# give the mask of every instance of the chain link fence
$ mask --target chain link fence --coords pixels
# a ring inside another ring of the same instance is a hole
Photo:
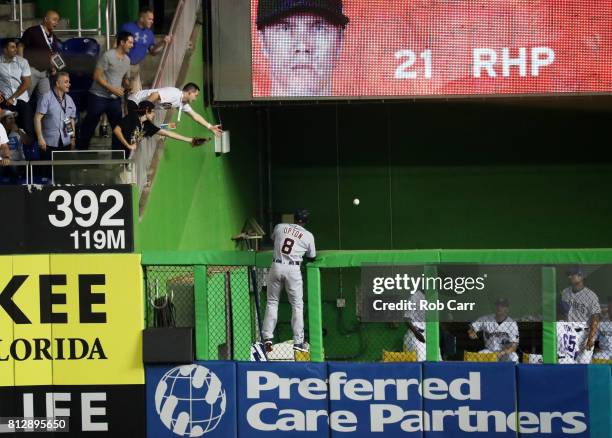
[[[439,313],[441,324],[440,336],[443,360],[533,362],[542,362],[542,299],[543,295],[542,268],[536,265],[471,265],[442,265],[438,267],[439,275],[444,278],[453,278],[455,284],[461,284],[457,280],[464,278],[480,279],[483,289],[467,292],[455,289],[439,292],[439,299],[446,304],[446,310]],[[475,304],[464,309],[452,311],[448,310],[451,300]]]
[[[208,330],[209,336],[208,355],[209,359],[220,359],[249,360],[251,345],[255,339],[256,333],[254,324],[256,320],[253,316],[253,302],[250,291],[249,267],[243,266],[221,266],[207,266],[207,287],[206,296],[208,312]]]
[[[542,274],[540,265],[506,265],[502,266],[469,264],[471,265],[440,265],[435,267],[415,266],[392,267],[389,279],[398,272],[417,280],[431,277],[432,282],[409,292],[400,291],[406,307],[395,313],[390,322],[376,322],[364,307],[373,305],[365,295],[361,268],[330,268],[321,270],[321,284],[324,350],[326,360],[343,361],[426,361],[427,322],[437,324],[440,333],[437,355],[441,360],[470,361],[542,361]],[[483,290],[467,292],[456,285],[463,285],[466,278],[483,279]],[[419,303],[428,301],[443,307],[435,313]],[[475,303],[462,309],[452,308],[453,303]],[[455,285],[452,289],[442,287],[445,281]],[[390,293],[386,291],[374,298]]]
[[[331,268],[321,270],[321,283],[323,336],[325,360],[336,361],[356,361],[360,362],[391,361],[415,361],[419,357],[425,357],[425,344],[419,341],[413,342],[409,327],[409,319],[408,315],[400,321],[390,322],[370,322],[364,317],[362,304],[363,294],[361,282],[361,268]],[[425,328],[423,323],[414,321],[412,324],[417,332]]]
[[[612,295],[609,284],[612,279],[612,265],[563,265],[556,268],[557,311],[557,345],[558,363],[566,364],[612,363]]]
[[[177,327],[195,327],[194,274],[194,266],[158,265],[160,266],[146,266],[144,270],[146,295],[147,299],[146,308],[146,319],[147,327],[161,326],[160,321],[165,320],[167,315],[171,318],[168,325],[173,325]]]
[[[360,267],[321,269],[321,307],[324,360],[369,362],[386,361],[422,361],[427,359],[426,340],[429,326],[439,329],[439,358],[446,361],[507,361],[529,363],[543,363],[544,322],[556,322],[558,363],[609,363],[612,359],[612,294],[609,290],[612,265],[557,266],[526,265],[443,264],[435,267],[435,278],[450,279],[455,286],[464,278],[483,278],[485,286],[482,290],[467,292],[454,288],[437,287],[407,295],[413,304],[426,299],[442,303],[444,310],[430,311],[402,311],[392,322],[372,322],[364,312],[364,290]],[[253,343],[263,343],[260,331],[267,305],[267,269],[244,266],[208,265],[204,267],[206,289],[200,301],[206,309],[205,317],[198,322],[206,327],[207,335],[202,356],[215,360],[252,360]],[[147,298],[147,327],[154,327],[171,317],[172,324],[178,327],[196,327],[195,266],[152,265],[144,267]],[[272,351],[266,354],[267,360],[278,361],[309,360],[308,356],[298,358],[293,350],[292,309],[285,290],[280,297]],[[308,286],[303,272],[305,341],[309,343],[308,316]],[[556,297],[556,314],[543,316],[544,295]],[[414,277],[425,276],[427,266],[410,266],[404,270]],[[474,302],[474,306],[458,311],[448,311],[452,300],[460,302]]]
[[[210,265],[205,267],[206,277],[206,289],[202,299],[202,305],[208,310],[200,323],[205,327],[208,334],[201,356],[211,360],[251,360],[252,345],[264,342],[259,331],[265,315],[267,300],[267,269],[244,266]],[[149,265],[144,270],[147,299],[146,308],[146,327],[172,326],[177,327],[196,327],[195,266]],[[284,290],[279,301],[278,318],[272,351],[266,354],[266,361],[292,361],[296,360],[293,348],[293,336],[291,324],[292,310]],[[308,319],[307,300],[304,296],[304,318],[306,327]],[[301,360],[308,360],[308,355],[304,355]],[[306,328],[306,339],[308,339],[308,332]],[[196,332],[196,337],[202,334]]]

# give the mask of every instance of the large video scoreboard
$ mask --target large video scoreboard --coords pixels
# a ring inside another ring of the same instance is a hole
[[[221,101],[382,98],[508,95],[609,94],[612,90],[612,14],[609,0],[338,0],[252,0],[248,2],[217,2],[213,16],[214,71],[215,99]]]

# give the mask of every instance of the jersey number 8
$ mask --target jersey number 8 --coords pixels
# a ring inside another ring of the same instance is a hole
[[[283,245],[281,249],[281,252],[284,254],[291,254],[292,249],[295,243],[293,239],[287,238],[286,238],[283,243]]]

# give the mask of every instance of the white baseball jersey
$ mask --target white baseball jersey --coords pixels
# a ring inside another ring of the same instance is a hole
[[[557,352],[559,363],[575,363],[578,352],[580,348],[579,341],[582,336],[581,332],[583,331],[581,323],[562,321],[557,321]],[[580,332],[576,331],[578,329]]]
[[[493,313],[479,318],[471,324],[472,329],[476,332],[482,331],[484,336],[485,345],[486,349],[493,352],[502,350],[507,347],[510,343],[519,343],[519,332],[517,323],[512,318],[508,317],[500,323],[497,322]]]
[[[603,352],[607,353],[608,355],[612,354],[612,321],[609,317],[604,320],[600,321],[597,333],[597,338],[599,341],[599,349]]]
[[[598,297],[593,291],[586,287],[577,292],[572,291],[572,287],[568,287],[561,292],[561,299],[569,305],[567,321],[582,323],[582,327],[587,327],[592,316],[601,313],[601,310]]]
[[[0,124],[0,145],[3,144],[8,144],[9,142],[9,141],[6,130],[5,131],[4,125]]]
[[[418,290],[410,296],[409,302],[415,303],[415,310],[405,310],[404,316],[407,320],[411,321],[416,328],[423,330],[425,330],[425,320],[426,310],[420,310],[420,300],[426,300],[425,296],[422,291]]]
[[[160,94],[160,99],[155,105],[159,107],[165,105],[169,105],[173,108],[180,108],[181,111],[187,113],[193,111],[190,105],[182,102],[183,95],[180,89],[173,87],[162,87],[164,88],[142,90],[130,95],[128,99],[138,104],[148,98],[152,94],[156,92]]]
[[[302,262],[304,255],[310,258],[314,258],[316,254],[315,244],[313,235],[301,226],[294,224],[280,223],[274,229],[272,236],[274,243],[274,247],[273,260],[279,260],[284,264],[289,264],[289,262]]]

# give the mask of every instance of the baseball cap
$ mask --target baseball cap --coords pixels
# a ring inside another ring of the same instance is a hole
[[[343,14],[342,0],[259,0],[257,15],[257,28],[259,29],[283,17],[296,12],[315,12],[325,17],[333,23],[343,26],[349,22],[349,18]]]
[[[310,213],[308,210],[304,209],[297,209],[294,213],[294,220],[306,223],[308,220]]]
[[[567,269],[566,273],[568,276],[575,275],[583,275],[583,272],[579,265],[578,267],[576,264],[576,266],[572,266]]]
[[[499,298],[495,301],[495,305],[498,306],[509,306],[509,300],[505,298]]]

